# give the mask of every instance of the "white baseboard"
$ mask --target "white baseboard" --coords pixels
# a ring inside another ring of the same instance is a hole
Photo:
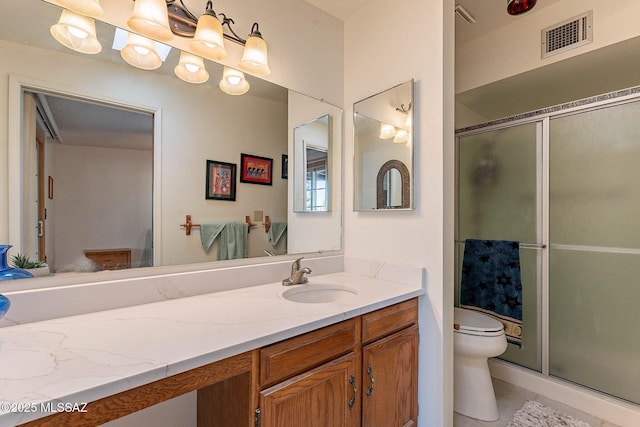
[[[640,406],[605,395],[570,383],[556,378],[546,376],[528,369],[496,359],[490,359],[489,363],[492,376],[498,379],[562,403],[586,413],[623,427],[635,427],[640,426]]]

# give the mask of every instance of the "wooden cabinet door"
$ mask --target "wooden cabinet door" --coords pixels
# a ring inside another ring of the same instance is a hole
[[[362,403],[362,427],[405,427],[417,425],[417,406],[418,330],[419,326],[415,325],[372,343],[363,348],[362,383],[363,390]]]
[[[360,399],[356,371],[356,358],[353,352],[276,385],[260,392],[260,409],[261,427],[356,427],[360,425]]]

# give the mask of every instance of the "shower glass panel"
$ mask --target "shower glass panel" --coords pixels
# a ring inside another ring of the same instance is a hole
[[[456,245],[458,271],[456,284],[460,282],[460,272],[465,238],[500,240],[513,240],[529,244],[539,244],[541,240],[541,210],[540,206],[542,174],[537,166],[540,162],[542,141],[541,132],[542,126],[539,121],[481,133],[458,138],[457,152],[458,156],[458,213]],[[541,371],[540,328],[538,318],[541,250],[520,248],[523,291],[523,348],[511,344],[501,358],[537,371]]]
[[[552,119],[550,124],[549,221],[549,374],[605,392],[636,403],[640,403],[640,369],[638,364],[640,342],[637,338],[640,260],[640,167],[640,103],[632,102]]]

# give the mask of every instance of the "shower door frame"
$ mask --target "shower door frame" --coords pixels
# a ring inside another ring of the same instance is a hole
[[[541,367],[540,372],[544,376],[571,383],[583,387],[587,386],[555,376],[550,375],[550,347],[549,318],[550,293],[549,280],[550,244],[549,224],[550,218],[550,148],[550,120],[556,118],[583,113],[588,111],[640,101],[640,86],[542,109],[535,111],[455,130],[455,244],[464,243],[460,238],[459,196],[460,174],[460,139],[467,137],[533,123],[537,123],[536,136],[536,210],[537,214],[536,233],[539,244],[521,243],[521,249],[532,249],[538,251],[537,262],[538,271],[536,287],[539,308],[537,312],[538,346]],[[557,245],[563,249],[587,250],[583,247],[569,247],[565,245]],[[460,266],[459,251],[455,250],[455,265]],[[459,287],[459,271],[457,267],[455,273],[457,287]],[[505,361],[529,370],[535,370],[509,361]],[[611,252],[604,248],[596,248],[601,252]],[[639,250],[628,250],[638,255]],[[624,399],[606,394],[617,399]]]

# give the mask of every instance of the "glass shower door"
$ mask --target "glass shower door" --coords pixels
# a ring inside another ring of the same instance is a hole
[[[457,142],[458,168],[457,210],[458,214],[456,243],[458,266],[457,283],[460,284],[460,273],[465,238],[500,240],[513,240],[521,242],[520,256],[523,291],[523,348],[510,344],[501,358],[537,371],[541,371],[541,340],[539,310],[542,264],[542,230],[541,226],[542,174],[540,167],[542,154],[542,122],[535,122],[459,137]]]
[[[640,348],[638,312],[640,301],[640,102],[632,102],[552,119],[550,124],[549,229],[549,374],[605,392],[640,404]]]

